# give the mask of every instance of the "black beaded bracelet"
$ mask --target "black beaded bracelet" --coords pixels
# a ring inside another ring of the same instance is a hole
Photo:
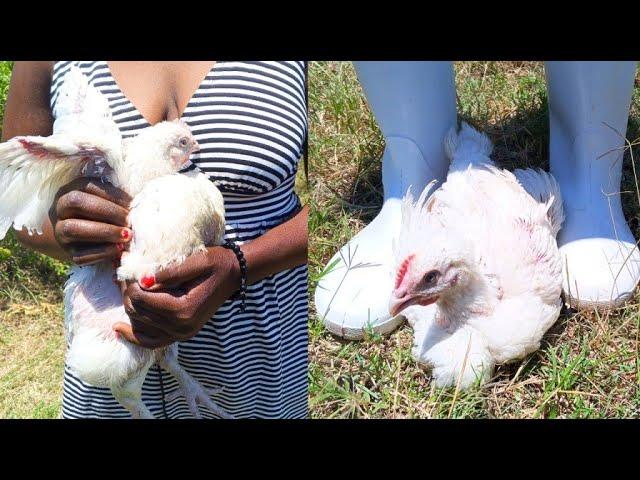
[[[239,299],[241,301],[240,312],[244,312],[245,310],[246,293],[247,285],[247,264],[243,253],[238,244],[226,239],[222,247],[232,250],[237,258],[239,263],[241,275],[241,282],[240,289],[230,298],[233,300]]]

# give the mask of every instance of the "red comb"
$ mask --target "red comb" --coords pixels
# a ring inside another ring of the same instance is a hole
[[[409,266],[415,255],[412,254],[407,257],[402,263],[399,268],[397,272],[396,277],[395,289],[396,289],[401,285]]]

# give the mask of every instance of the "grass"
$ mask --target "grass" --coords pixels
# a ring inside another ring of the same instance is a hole
[[[345,342],[334,337],[324,330],[311,302],[309,326],[309,372],[310,416],[316,418],[621,418],[640,417],[640,362],[639,358],[640,296],[625,307],[602,316],[592,311],[565,312],[544,339],[542,348],[522,362],[498,368],[491,382],[457,394],[454,389],[437,389],[429,382],[429,374],[411,359],[412,330],[407,324],[385,338],[371,333],[362,342]],[[325,265],[337,249],[374,218],[382,202],[379,161],[384,148],[384,141],[363,95],[351,64],[347,62],[313,62],[309,70],[310,172],[309,202],[312,206],[309,223],[310,298]],[[548,169],[548,109],[543,65],[538,62],[460,62],[455,65],[459,116],[489,134],[495,144],[493,159],[506,168],[537,166]],[[624,212],[637,239],[640,233],[638,200],[635,194],[623,194]],[[631,139],[639,138],[640,88],[635,88],[627,135]],[[634,177],[628,151],[623,166],[623,192],[635,192]]]

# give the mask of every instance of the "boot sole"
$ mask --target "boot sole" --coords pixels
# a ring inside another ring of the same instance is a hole
[[[362,328],[347,327],[342,324],[338,324],[324,319],[322,319],[323,324],[328,331],[333,335],[346,340],[363,340],[366,336],[368,332],[372,331],[377,334],[385,336],[389,335],[405,322],[405,317],[401,315],[396,316],[369,328],[361,327]]]
[[[633,297],[633,292],[629,292],[629,293],[608,301],[598,301],[582,300],[571,296],[565,293],[564,295],[565,305],[576,310],[595,310],[602,313],[622,307]]]

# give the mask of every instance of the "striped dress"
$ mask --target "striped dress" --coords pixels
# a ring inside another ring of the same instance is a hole
[[[239,243],[252,241],[289,218],[301,207],[294,189],[295,176],[307,129],[304,62],[216,62],[191,98],[181,118],[190,126],[201,150],[193,154],[186,170],[198,169],[214,182],[224,196],[227,224],[226,237]],[[212,388],[223,386],[223,390],[211,397],[222,407],[237,418],[303,418],[307,416],[307,321],[308,309],[307,286],[307,266],[302,266],[280,272],[248,287],[245,312],[240,314],[238,301],[227,301],[193,339],[179,344],[179,361],[203,386]],[[51,106],[53,111],[62,79],[72,63],[79,67],[93,85],[108,99],[113,117],[125,138],[150,125],[117,85],[105,61],[90,62],[57,62],[54,67],[51,89]],[[62,418],[127,418],[130,414],[116,402],[108,389],[90,386],[77,378],[64,367]],[[164,402],[162,397],[178,389],[177,381],[156,365],[150,369],[143,387],[143,401],[157,418],[189,418],[190,414],[183,397]],[[200,408],[204,417],[215,417],[208,410]]]

